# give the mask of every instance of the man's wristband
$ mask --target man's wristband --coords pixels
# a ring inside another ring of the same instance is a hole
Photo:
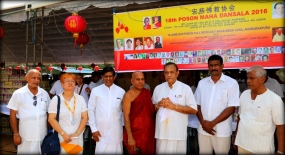
[[[278,154],[282,154],[283,155],[285,153],[278,150],[277,152]]]

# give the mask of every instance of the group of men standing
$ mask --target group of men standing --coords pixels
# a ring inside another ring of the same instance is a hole
[[[194,95],[189,86],[177,80],[179,73],[178,66],[174,63],[170,62],[164,65],[164,75],[166,82],[162,83],[155,87],[152,97],[150,91],[144,88],[145,81],[144,74],[139,71],[135,71],[132,75],[131,82],[133,87],[126,92],[121,88],[114,84],[115,76],[115,70],[111,67],[105,67],[102,72],[102,78],[103,84],[86,91],[91,93],[88,102],[88,109],[89,123],[92,133],[92,137],[96,142],[95,154],[122,154],[124,149],[130,154],[140,153],[145,154],[186,154],[187,142],[187,132],[188,118],[189,114],[197,115],[199,121],[198,132],[198,137],[199,149],[201,154],[211,154],[213,150],[218,154],[228,154],[230,149],[232,129],[232,114],[239,105],[239,122],[236,132],[236,136],[235,143],[238,147],[239,154],[274,154],[274,132],[277,125],[278,149],[277,153],[284,154],[284,105],[280,97],[265,87],[264,83],[266,76],[266,72],[261,66],[253,66],[247,72],[247,81],[249,89],[244,92],[240,95],[238,83],[233,79],[223,74],[222,71],[224,66],[222,57],[215,55],[211,55],[208,60],[208,68],[211,76],[201,80]],[[14,119],[17,111],[21,116],[21,110],[14,104],[19,101],[18,90],[13,95],[8,105],[11,110],[11,123],[14,134],[14,144],[21,145],[17,137],[19,133]],[[28,87],[34,85],[35,88],[42,90],[35,84],[40,82],[32,76],[27,85]],[[21,117],[20,118],[20,130],[25,131],[24,126],[21,126]],[[29,91],[34,94],[37,94],[26,88],[25,91]],[[29,71],[27,80],[31,75]],[[43,140],[38,137],[37,140]],[[49,97],[45,101],[49,101]]]

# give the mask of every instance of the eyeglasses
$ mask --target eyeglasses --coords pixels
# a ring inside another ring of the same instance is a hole
[[[37,104],[37,96],[33,96],[33,101],[34,99],[33,105],[36,106]]]
[[[75,81],[63,81],[66,83],[75,83]]]

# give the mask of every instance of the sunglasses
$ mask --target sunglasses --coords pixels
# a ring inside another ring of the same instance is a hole
[[[37,104],[37,96],[33,96],[33,101],[34,99],[33,105],[36,106]]]

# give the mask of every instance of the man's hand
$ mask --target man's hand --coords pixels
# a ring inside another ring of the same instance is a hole
[[[86,86],[85,91],[90,94],[91,92],[91,90],[88,86],[87,88]]]
[[[136,151],[136,143],[133,137],[129,137],[127,143],[128,141],[128,144],[131,148],[132,149],[135,151]]]
[[[101,135],[99,131],[97,131],[93,133],[92,134],[93,139],[97,142],[99,142],[99,137],[101,137]]]
[[[162,98],[162,100],[157,103],[157,106],[160,107],[164,107],[166,103],[166,98]]]
[[[67,143],[71,142],[71,136],[65,133],[62,135],[62,136],[64,140],[65,143]]]
[[[214,128],[215,124],[211,123],[213,122],[208,121],[204,121],[201,125],[202,125],[203,130],[212,135],[216,135],[215,134],[216,131],[212,128]]]
[[[19,134],[15,134],[13,138],[15,146],[16,145],[20,145],[21,143],[21,138]]]
[[[173,104],[171,100],[167,97],[168,98],[164,99],[164,106],[162,107],[170,109],[175,110],[176,106],[177,105]]]

